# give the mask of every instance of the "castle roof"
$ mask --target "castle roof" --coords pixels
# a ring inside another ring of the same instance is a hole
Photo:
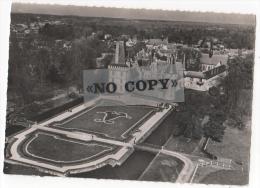
[[[167,40],[157,39],[149,39],[148,44],[153,45],[160,45],[164,44],[164,45],[168,44],[168,41]]]
[[[228,60],[228,55],[218,55],[214,54],[210,59],[209,54],[204,53],[200,54],[202,55],[200,59],[200,63],[202,64],[213,65],[217,65],[220,61],[222,64],[226,64]]]
[[[185,77],[198,78],[205,78],[205,74],[203,72],[191,71],[185,71],[184,73]]]

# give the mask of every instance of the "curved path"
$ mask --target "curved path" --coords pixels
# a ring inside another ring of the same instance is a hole
[[[29,128],[13,136],[10,144],[9,151],[10,155],[7,159],[7,161],[10,160],[24,164],[28,164],[34,166],[39,167],[46,171],[54,171],[54,173],[58,175],[62,175],[68,173],[75,173],[89,171],[99,168],[107,164],[117,165],[121,165],[127,157],[131,154],[133,150],[133,146],[136,142],[140,141],[145,137],[150,134],[153,129],[157,127],[161,120],[171,111],[171,107],[168,108],[156,113],[148,119],[138,128],[138,132],[134,133],[130,141],[126,142],[119,141],[101,137],[97,135],[81,132],[71,132],[48,127],[48,125],[54,122],[58,122],[70,117],[75,114],[85,109],[94,105],[96,101],[91,101],[91,102],[80,105],[74,108],[70,112],[65,112],[38,124],[34,124]],[[96,142],[110,144],[116,146],[119,150],[114,153],[109,154],[100,158],[97,158],[85,163],[75,165],[71,164],[63,165],[52,165],[47,163],[43,161],[39,161],[32,158],[25,157],[21,154],[20,147],[26,140],[30,135],[35,133],[35,131],[43,131],[63,135],[69,138],[80,140],[85,142],[96,141]]]
[[[163,147],[153,145],[149,144],[142,144],[142,143],[135,146],[137,149],[146,151],[158,154],[159,153],[177,158],[181,160],[184,164],[184,166],[181,171],[176,181],[176,182],[181,183],[187,183],[191,179],[194,169],[194,165],[192,161],[184,155],[181,153],[176,152],[164,149]]]
[[[189,182],[190,179],[193,173],[194,169],[194,165],[190,159],[181,154],[180,153],[167,150],[162,149],[161,152],[162,153],[168,155],[173,156],[179,159],[184,162],[184,166],[178,177],[176,181],[178,183],[185,183]]]
[[[171,106],[168,108],[156,113],[148,119],[139,127],[137,132],[132,135],[133,137],[130,141],[126,142],[122,142],[122,141],[103,138],[94,134],[90,134],[83,132],[71,132],[53,128],[47,126],[52,123],[60,121],[69,117],[91,106],[95,105],[96,101],[91,101],[86,104],[80,105],[74,108],[70,112],[65,112],[45,121],[38,124],[34,124],[28,129],[13,136],[13,141],[10,146],[10,152],[11,156],[7,160],[18,162],[25,164],[34,166],[39,167],[45,171],[53,174],[62,176],[68,173],[76,173],[90,171],[103,166],[107,164],[116,165],[121,165],[125,160],[131,154],[135,147],[137,142],[142,142],[160,123],[172,110]],[[21,155],[19,150],[20,144],[24,142],[29,134],[34,134],[32,133],[36,131],[42,131],[64,135],[69,138],[80,140],[86,142],[95,141],[100,143],[104,143],[113,145],[118,146],[119,150],[115,153],[112,153],[97,159],[82,164],[61,166],[56,166],[46,163],[32,159],[26,158]],[[184,166],[178,177],[176,182],[183,183],[188,182],[191,176],[194,169],[193,163],[186,157],[179,153],[163,149],[159,149],[158,152],[178,158],[184,162]]]

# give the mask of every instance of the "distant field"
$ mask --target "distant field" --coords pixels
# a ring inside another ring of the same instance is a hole
[[[123,139],[127,138],[127,134],[137,126],[138,126],[142,119],[150,117],[150,113],[154,111],[157,108],[142,106],[97,106],[83,114],[76,117],[71,117],[71,119],[67,120],[63,123],[59,124],[59,123],[51,125],[54,127],[67,130],[76,131],[88,132],[100,134],[107,137],[115,139],[123,140]],[[107,118],[112,119],[112,121],[107,123],[102,121],[107,112],[114,112],[123,113],[127,114],[129,118],[123,117],[118,118],[114,115],[109,115],[112,116]],[[114,116],[116,119],[113,120]]]

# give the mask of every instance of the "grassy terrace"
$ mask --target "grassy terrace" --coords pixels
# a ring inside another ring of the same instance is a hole
[[[43,158],[47,160],[60,162],[67,163],[78,161],[85,160],[92,157],[104,152],[112,149],[112,147],[109,147],[105,145],[101,145],[101,143],[86,143],[78,141],[74,141],[66,138],[66,139],[58,137],[56,135],[44,133],[38,133],[38,135],[34,135],[34,137],[31,141],[27,146],[27,151],[34,157],[39,158]]]
[[[124,140],[128,132],[135,128],[139,124],[134,125],[156,108],[151,107],[141,106],[98,106],[81,115],[76,118],[72,119],[60,124],[58,123],[51,126],[67,130],[87,132],[95,133],[100,134],[113,139]],[[106,112],[109,111],[113,111],[126,113],[132,118],[129,119],[122,117],[115,119],[113,124],[107,124],[103,122],[97,122],[94,120],[101,120],[104,118],[104,114],[99,112]]]
[[[23,142],[18,146],[19,150],[18,152],[26,158],[54,165],[55,166],[62,166],[66,164],[80,164],[94,159],[94,157],[97,158],[104,156],[106,154],[117,151],[117,147],[109,144],[101,143],[93,141],[87,142],[82,141],[69,138],[58,134],[40,131],[31,133],[27,140]]]

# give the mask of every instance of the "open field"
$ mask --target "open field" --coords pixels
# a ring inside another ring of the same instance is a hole
[[[179,159],[174,157],[159,153],[153,160],[149,165],[147,168],[139,178],[140,180],[151,181],[159,181],[174,182],[177,180],[178,176],[184,165],[182,161]]]
[[[197,139],[190,139],[186,138],[183,136],[171,136],[165,145],[165,148],[170,150],[173,151],[189,154],[192,154],[194,150],[195,150],[197,146],[198,148],[199,142],[201,140]]]
[[[89,172],[74,174],[70,175],[71,177],[92,178],[112,179],[133,180],[137,180],[145,170],[155,156],[155,154],[149,152],[143,151],[134,151],[134,152],[121,166],[117,166],[113,167],[109,165],[107,165],[103,167]]]
[[[250,127],[242,131],[232,128],[227,127],[225,135],[222,143],[209,142],[208,146],[208,150],[219,157],[230,158],[233,162],[234,170],[221,170],[221,169],[213,171],[209,168],[204,168],[200,170],[203,171],[204,175],[200,177],[200,180],[194,180],[200,183],[223,184],[244,185],[248,183],[249,179],[248,180],[249,170],[249,164],[250,138]]]
[[[210,173],[210,174],[200,181],[200,183],[213,184],[219,184],[240,185],[244,185],[248,184],[248,177],[244,177],[248,175],[247,174],[237,170],[236,171],[226,170],[221,170],[214,172]]]

